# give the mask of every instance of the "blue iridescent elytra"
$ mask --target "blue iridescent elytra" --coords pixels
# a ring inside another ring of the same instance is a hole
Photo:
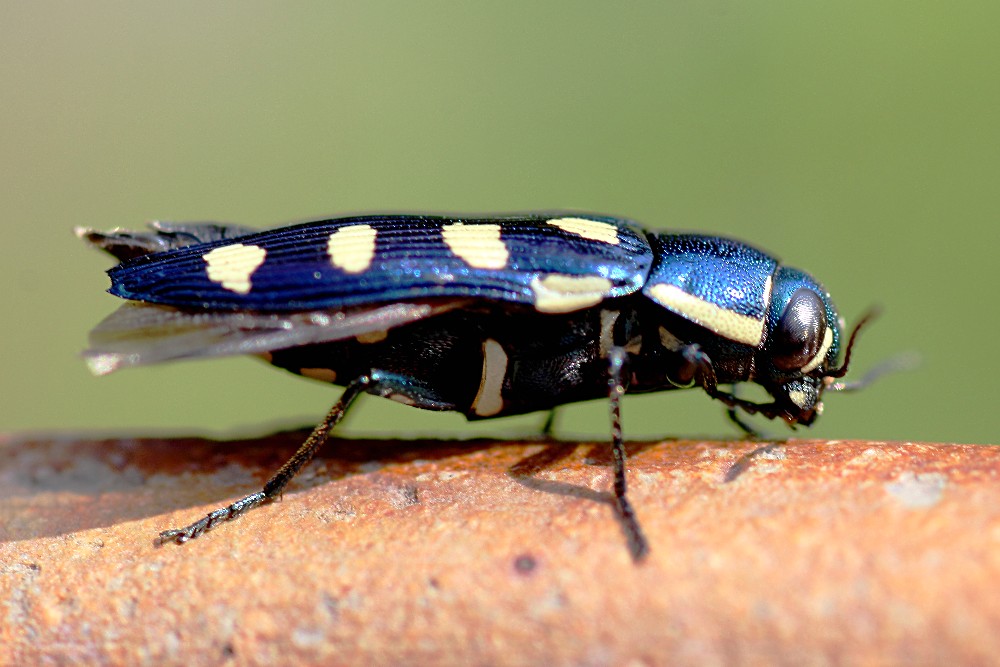
[[[624,456],[617,404],[622,394],[697,387],[724,404],[737,425],[736,410],[809,426],[820,412],[822,392],[846,373],[851,344],[838,367],[844,326],[826,290],[806,272],[782,266],[777,259],[745,243],[717,236],[646,231],[630,220],[575,212],[479,217],[408,215],[380,215],[337,218],[262,231],[217,223],[156,223],[146,232],[77,230],[81,237],[122,261],[109,271],[112,293],[129,301],[94,329],[85,356],[95,374],[177,359],[253,354],[294,373],[346,387],[343,396],[298,453],[263,489],[185,528],[163,532],[161,540],[182,542],[277,495],[320,446],[360,393],[376,394],[424,409],[457,411],[474,420],[551,409],[567,403],[603,397],[611,401],[616,500],[640,557],[646,546],[626,498]],[[760,384],[774,399],[768,403],[753,403],[719,387],[743,383]]]
[[[230,240],[218,240],[134,259],[111,270],[112,293],[125,298],[177,306],[210,309],[248,309],[264,312],[283,312],[322,308],[336,308],[417,298],[467,296],[518,303],[532,303],[531,280],[538,275],[599,276],[611,281],[606,297],[623,296],[643,287],[653,255],[642,231],[625,222],[611,218],[594,218],[592,222],[606,225],[617,232],[617,243],[599,243],[547,223],[544,217],[510,217],[481,222],[423,216],[365,216],[304,224],[251,234],[240,239],[242,245],[263,249],[265,259],[252,273],[252,290],[237,292],[210,278],[204,258],[210,251],[232,245]],[[330,248],[341,234],[348,234],[344,251],[355,258],[370,247],[370,261],[357,265],[339,266],[331,261]],[[503,261],[490,262],[491,237],[483,232],[488,228],[500,231],[495,244],[507,251]],[[470,246],[465,258],[454,250],[464,236]]]

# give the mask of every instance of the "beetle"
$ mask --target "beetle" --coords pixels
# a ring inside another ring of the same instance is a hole
[[[791,426],[812,424],[822,409],[821,394],[847,373],[855,337],[864,319],[853,329],[839,365],[845,327],[826,289],[811,276],[746,243],[714,235],[647,231],[631,220],[600,215],[558,212],[480,217],[413,215],[374,215],[334,218],[260,231],[237,225],[210,223],[152,223],[148,232],[77,230],[79,236],[122,262],[110,270],[111,293],[128,301],[92,331],[85,358],[94,374],[170,360],[242,354],[258,355],[281,369],[345,387],[341,397],[296,453],[261,489],[182,528],[163,531],[158,541],[182,543],[278,495],[321,446],[361,393],[383,396],[421,409],[457,411],[474,420],[553,409],[567,403],[602,398],[610,401],[615,502],[642,555],[647,548],[626,493],[626,467],[619,408],[622,395],[697,387],[725,405],[732,420],[749,432],[736,411],[782,420]],[[744,382],[762,386],[774,401],[758,403],[736,397],[734,388]]]

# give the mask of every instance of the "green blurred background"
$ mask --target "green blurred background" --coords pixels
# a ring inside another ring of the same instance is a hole
[[[922,367],[886,378],[861,394],[828,397],[826,414],[808,436],[997,443],[997,269],[1000,157],[1000,4],[986,2],[708,2],[300,2],[266,3],[7,2],[0,4],[0,235],[4,367],[0,384],[0,429],[236,433],[315,422],[339,392],[243,358],[180,364],[92,378],[77,357],[89,328],[118,305],[104,290],[109,259],[84,247],[71,233],[73,225],[137,227],[152,219],[229,221],[265,226],[340,213],[371,211],[492,211],[567,208],[629,216],[653,227],[719,232],[748,240],[815,274],[830,289],[849,322],[876,302],[885,312],[858,345],[855,368],[861,371],[902,350],[920,351]],[[695,392],[629,398],[624,407],[627,435],[733,435],[720,406]],[[541,423],[541,415],[467,425],[459,416],[426,413],[369,397],[347,424],[349,433],[526,434]],[[560,414],[561,430],[603,439],[608,431],[603,404],[571,406]]]

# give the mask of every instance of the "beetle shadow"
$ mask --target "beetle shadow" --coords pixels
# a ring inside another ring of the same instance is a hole
[[[261,436],[218,439],[199,437],[107,437],[27,435],[0,439],[0,516],[6,517],[0,527],[0,542],[60,536],[182,510],[196,504],[210,503],[258,489],[299,447],[312,429],[293,429]],[[296,477],[286,496],[388,465],[419,460],[432,462],[470,454],[496,445],[498,441],[487,439],[451,440],[356,439],[332,438],[315,457],[323,472],[309,475],[309,468]]]
[[[569,458],[581,444],[551,440],[543,449],[517,462],[508,469],[507,474],[510,478],[529,489],[536,491],[586,500],[610,506],[625,538],[628,551],[635,562],[641,561],[648,553],[649,547],[637,518],[628,505],[623,506],[612,492],[594,490],[589,487],[560,481],[538,478],[538,474]],[[588,464],[609,467],[613,464],[609,445],[591,445],[585,460]],[[661,442],[633,443],[626,445],[627,459]]]
[[[756,459],[773,454],[787,443],[787,440],[774,440],[760,445],[738,457],[726,471],[721,481],[725,484],[733,482],[743,474],[749,470]]]

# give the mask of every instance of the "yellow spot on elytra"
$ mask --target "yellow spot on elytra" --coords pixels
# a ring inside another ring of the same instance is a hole
[[[499,225],[493,224],[481,224],[467,225],[463,223],[453,223],[442,226],[442,238],[452,252],[473,268],[492,269],[500,269],[506,267],[509,257],[509,251],[500,237],[501,230]]]
[[[536,311],[548,313],[563,313],[570,312],[598,304],[605,298],[612,288],[611,280],[598,276],[574,276],[558,274],[552,274],[542,277],[534,277],[529,286],[534,291]]]
[[[473,410],[477,416],[487,417],[498,414],[503,408],[502,388],[508,365],[508,356],[499,343],[493,339],[486,339],[483,344],[483,365],[480,385],[472,404]]]
[[[648,292],[650,297],[661,305],[693,322],[705,327],[717,334],[731,340],[753,346],[759,345],[763,337],[764,327],[764,320],[734,312],[687,293],[675,285],[661,283],[651,287]],[[770,278],[768,278],[765,294],[765,306],[770,293]]]
[[[207,277],[212,281],[220,284],[225,289],[242,294],[247,294],[251,288],[250,277],[264,261],[266,254],[265,249],[253,245],[235,244],[217,248],[205,254],[202,259],[206,262]]]
[[[592,240],[614,245],[619,245],[619,229],[612,224],[605,222],[573,217],[565,217],[548,220],[548,223],[570,233]]]
[[[375,243],[377,232],[372,226],[365,224],[357,224],[343,227],[332,233],[328,240],[328,252],[332,265],[348,273],[361,273],[370,267],[375,254]]]

